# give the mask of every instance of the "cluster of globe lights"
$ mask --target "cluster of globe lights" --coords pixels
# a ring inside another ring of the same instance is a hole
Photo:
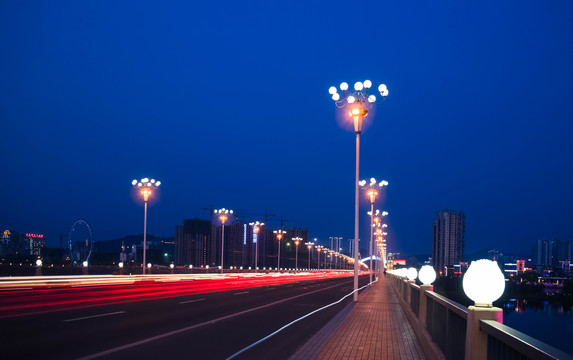
[[[216,214],[222,214],[224,215],[229,214],[233,214],[233,210],[229,210],[229,209],[222,208],[222,209],[212,211]]]
[[[406,278],[409,280],[415,280],[417,277],[423,285],[430,285],[436,279],[436,275],[435,271],[432,266],[428,265],[423,265],[419,272],[413,267],[407,268],[401,268],[389,271],[392,274],[402,277]]]
[[[363,188],[366,192],[368,195],[372,197],[372,195],[376,196],[377,195],[377,191],[381,189],[385,186],[388,186],[388,181],[384,180],[383,180],[378,183],[376,179],[375,178],[371,178],[369,183],[368,184],[366,180],[363,180],[359,181],[359,186]],[[371,196],[371,192],[373,192],[372,194]]]
[[[139,181],[137,180],[133,180],[132,183],[133,186],[137,186],[138,188],[149,187],[155,186],[156,187],[160,186],[161,182],[160,181],[156,181],[155,179],[144,178]]]
[[[342,96],[338,93],[338,89],[333,86],[329,88],[329,92],[338,107],[344,107],[345,103],[352,104],[356,102],[364,104],[367,103],[371,104],[375,103],[377,99],[375,95],[368,95],[368,91],[372,86],[372,82],[368,79],[363,82],[356,82],[354,85],[355,92],[351,94],[347,94],[349,86],[345,81],[340,84],[340,89],[342,92]],[[378,90],[383,100],[389,93],[389,92],[385,84],[379,84]],[[359,114],[350,114],[352,116]]]

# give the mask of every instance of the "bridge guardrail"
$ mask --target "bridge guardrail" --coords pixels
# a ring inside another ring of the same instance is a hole
[[[445,359],[469,359],[466,353],[466,335],[468,331],[468,308],[432,291],[430,286],[420,286],[404,278],[391,274],[389,278],[397,294],[403,298],[405,304],[414,315],[417,323],[411,325],[423,328],[440,351]],[[494,320],[482,320],[478,321],[480,330],[487,335],[487,360],[535,359],[550,360],[558,359],[573,360],[573,356],[565,353],[553,347]]]
[[[557,359],[564,360],[572,360],[573,356],[569,355],[538,340],[500,323],[492,320],[480,320],[480,329],[488,334],[487,346],[487,360],[503,360],[532,359],[553,360]]]

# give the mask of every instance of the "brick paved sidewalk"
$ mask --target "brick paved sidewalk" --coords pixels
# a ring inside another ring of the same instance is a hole
[[[295,353],[289,360],[326,359],[425,359],[425,356],[411,327],[389,283],[383,276],[379,281],[360,295],[359,302],[348,306]]]

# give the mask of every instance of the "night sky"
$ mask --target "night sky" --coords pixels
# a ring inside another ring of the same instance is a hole
[[[361,138],[361,178],[386,179],[390,184],[377,207],[389,212],[389,248],[407,254],[431,254],[432,220],[440,209],[462,210],[466,215],[466,254],[492,246],[506,252],[529,253],[534,240],[542,237],[573,238],[573,1],[314,2],[234,1],[219,2],[1,1],[0,6],[0,229],[46,234],[50,246],[58,243],[60,232],[66,235],[75,219],[86,218],[92,226],[97,241],[143,233],[143,205],[132,198],[131,179],[152,177],[162,181],[160,197],[149,206],[148,232],[171,237],[186,218],[208,218],[208,207],[235,209],[242,219],[261,219],[264,212],[284,217],[286,227],[303,227],[326,244],[328,236],[353,237],[355,134],[342,124],[327,88],[366,79],[387,84],[390,94],[366,119],[369,123]],[[361,238],[368,238],[367,197],[363,197]]]

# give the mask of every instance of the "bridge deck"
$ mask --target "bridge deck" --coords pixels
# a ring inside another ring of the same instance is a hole
[[[385,277],[381,277],[372,287],[361,294],[358,303],[349,306],[305,344],[292,356],[290,360],[317,359],[422,359],[426,358],[412,329],[394,293]]]

